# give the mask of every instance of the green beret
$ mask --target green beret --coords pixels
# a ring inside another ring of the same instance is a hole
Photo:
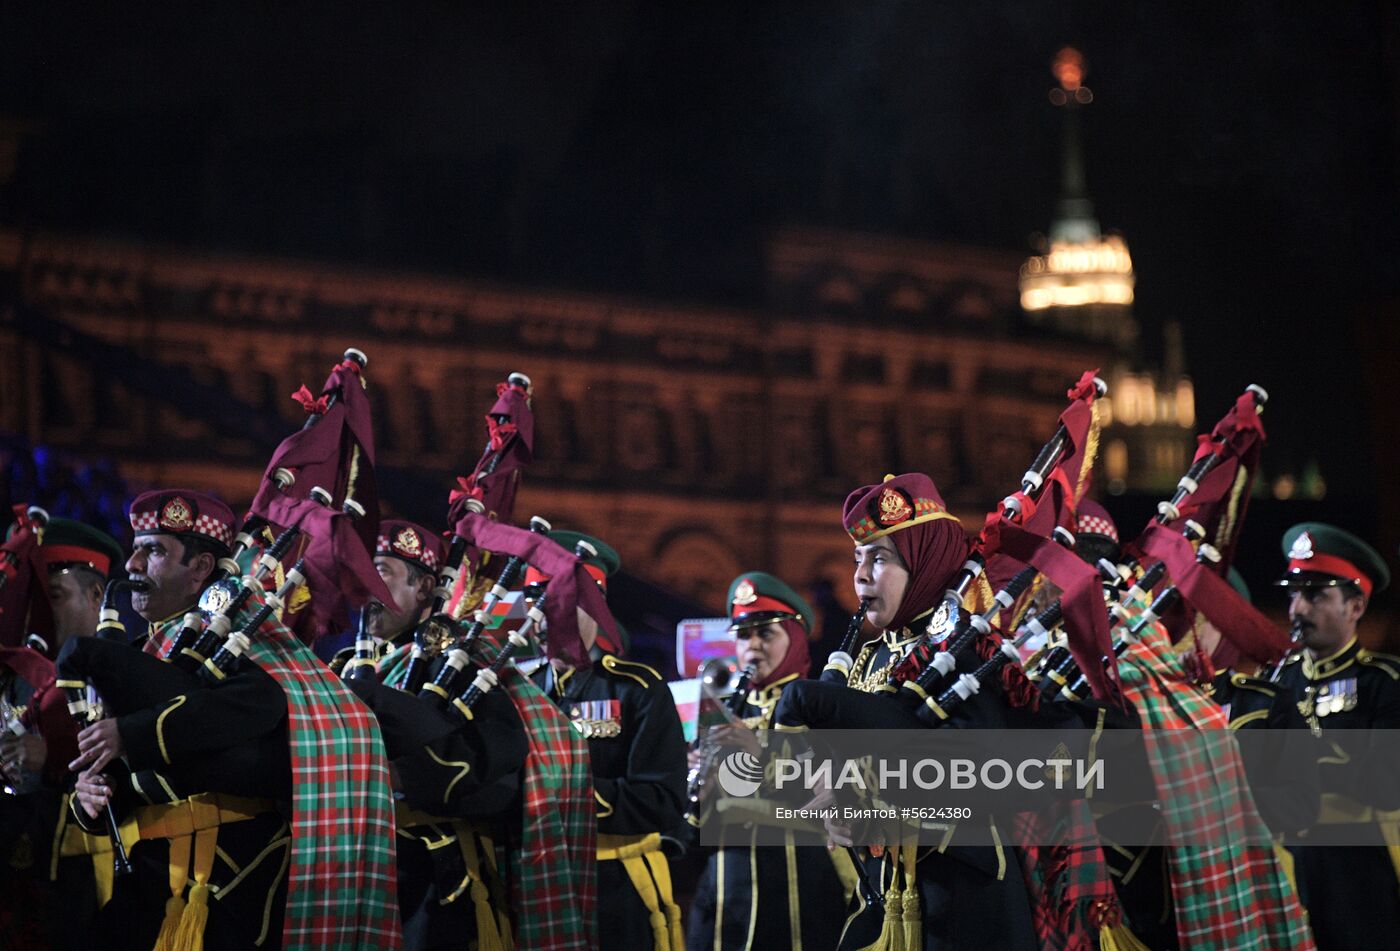
[[[1384,560],[1375,549],[1356,536],[1337,527],[1317,522],[1306,522],[1293,526],[1283,535],[1282,550],[1289,561],[1286,573],[1277,584],[1294,586],[1337,586],[1354,580],[1367,595],[1386,588],[1390,580],[1390,572]]]
[[[108,534],[79,521],[56,517],[51,518],[43,532],[41,544],[35,553],[36,561],[48,567],[78,563],[86,563],[105,577],[124,572],[125,558],[119,543]]]
[[[579,541],[585,542],[596,551],[596,555],[584,555],[583,563],[601,569],[605,576],[611,576],[619,570],[621,562],[617,551],[598,538],[580,532],[565,530],[555,530],[548,533],[549,538],[573,554]]]
[[[764,624],[775,620],[794,619],[800,622],[807,633],[811,633],[813,612],[806,600],[780,579],[763,572],[746,572],[735,578],[729,587],[727,601],[730,607],[731,630]]]

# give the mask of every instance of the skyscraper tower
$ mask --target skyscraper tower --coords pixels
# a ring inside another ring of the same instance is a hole
[[[1067,47],[1058,52],[1051,69],[1058,83],[1049,93],[1051,104],[1063,111],[1060,193],[1044,253],[1027,258],[1020,271],[1020,303],[1030,322],[1058,334],[1086,339],[1108,346],[1114,362],[1103,370],[1111,385],[1108,399],[1102,402],[1106,413],[1101,466],[1108,492],[1152,491],[1171,486],[1184,468],[1190,433],[1195,426],[1194,395],[1190,379],[1185,376],[1179,324],[1167,321],[1160,348],[1145,346],[1133,310],[1136,278],[1126,242],[1120,235],[1103,233],[1087,191],[1081,113],[1095,99],[1085,82],[1085,61],[1080,51]]]
[[[1103,235],[1087,190],[1082,133],[1082,110],[1093,102],[1093,92],[1084,84],[1085,64],[1079,51],[1066,47],[1058,53],[1052,69],[1059,84],[1049,92],[1050,100],[1063,114],[1060,195],[1049,233],[1046,254],[1029,257],[1021,269],[1020,283],[1022,307],[1033,320],[1057,331],[1111,344],[1117,352],[1130,352],[1137,343],[1138,328],[1132,314],[1135,280],[1130,253],[1121,235]]]

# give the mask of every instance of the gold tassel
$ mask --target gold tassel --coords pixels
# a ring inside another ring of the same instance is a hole
[[[905,951],[904,928],[902,919],[903,907],[903,892],[893,884],[884,895],[885,915],[879,935],[874,942],[860,951]]]
[[[490,905],[488,889],[482,881],[476,880],[470,885],[470,893],[475,909],[478,951],[505,951],[505,946],[497,929],[495,915]]]
[[[649,913],[649,922],[653,931],[655,951],[670,951],[671,944],[666,917],[659,909]]]
[[[166,901],[165,916],[162,922],[153,951],[179,951],[179,947],[176,943],[176,937],[186,905],[185,901],[181,895],[173,895]]]
[[[917,847],[908,847],[904,850],[904,882],[905,886],[903,908],[903,923],[905,948],[909,951],[919,951],[922,947],[922,926],[920,897],[917,885]]]
[[[1100,927],[1100,951],[1151,951],[1131,931],[1121,920],[1116,924],[1111,926],[1106,924]]]
[[[1076,504],[1083,499],[1088,489],[1099,447],[1101,423],[1101,408],[1097,399],[1090,404],[1091,420],[1087,435],[1080,469],[1074,490],[1074,500]]]
[[[917,889],[911,885],[907,885],[903,898],[903,939],[905,948],[914,951],[922,947],[920,903]]]
[[[190,890],[190,896],[180,920],[179,927],[174,939],[175,943],[173,947],[179,951],[203,951],[204,943],[204,932],[208,917],[209,886],[202,884],[194,884]]]

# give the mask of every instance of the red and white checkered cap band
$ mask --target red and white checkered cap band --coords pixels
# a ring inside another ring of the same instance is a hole
[[[232,526],[208,515],[199,515],[193,522],[190,532],[207,536],[227,546],[231,544],[233,533]],[[159,515],[155,510],[131,514],[130,520],[134,534],[161,532]]]
[[[435,551],[429,546],[423,546],[417,558],[411,557],[396,549],[392,546],[388,537],[384,535],[379,535],[376,540],[375,555],[396,557],[408,561],[415,561],[420,563],[430,570],[436,572],[438,565],[438,558]]]
[[[194,522],[193,533],[202,534],[212,538],[226,546],[231,544],[233,533],[233,526],[206,515],[199,515]]]
[[[130,517],[131,524],[134,532],[139,533],[146,533],[158,531],[158,514],[154,511],[147,512],[133,513]]]
[[[1096,534],[1110,538],[1115,542],[1120,541],[1115,526],[1110,520],[1098,516],[1090,515],[1083,515],[1078,518],[1077,525],[1077,533],[1086,534]]]

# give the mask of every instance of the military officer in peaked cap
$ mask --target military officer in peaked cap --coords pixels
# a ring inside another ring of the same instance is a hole
[[[1285,533],[1282,546],[1289,564],[1279,583],[1290,590],[1289,617],[1304,649],[1281,672],[1278,681],[1312,729],[1321,735],[1324,754],[1318,765],[1322,795],[1320,824],[1380,825],[1379,812],[1400,808],[1400,765],[1391,751],[1378,748],[1373,731],[1400,728],[1400,659],[1361,648],[1356,632],[1374,594],[1389,585],[1390,573],[1383,558],[1370,546],[1347,531],[1321,523],[1301,523]],[[1372,847],[1293,847],[1298,887],[1321,951],[1379,946],[1400,933],[1400,882],[1391,851],[1380,845]]]
[[[680,909],[673,899],[668,859],[661,849],[661,838],[682,826],[687,754],[680,720],[671,693],[659,673],[649,666],[618,658],[623,645],[608,643],[593,621],[581,616],[580,632],[594,662],[589,668],[577,670],[545,662],[533,671],[530,677],[554,699],[588,741],[594,779],[599,846],[598,903],[599,948],[667,951],[684,941]],[[599,539],[571,531],[551,531],[548,536],[568,551],[579,551],[579,541],[587,543],[584,567],[602,589],[621,565],[617,551]],[[526,591],[546,579],[532,568],[526,575]]]
[[[0,776],[18,794],[0,799],[0,888],[13,900],[17,918],[10,920],[13,934],[31,920],[44,936],[31,939],[58,947],[84,946],[97,906],[92,863],[84,856],[66,856],[53,862],[54,839],[62,841],[63,791],[69,761],[77,754],[77,727],[66,709],[61,692],[47,685],[54,679],[52,657],[66,640],[95,633],[104,586],[110,573],[123,565],[121,548],[109,535],[78,521],[56,517],[49,519],[41,541],[30,555],[38,583],[28,618],[26,647],[0,648],[0,707],[19,720],[0,726]]]
[[[815,950],[837,947],[856,873],[847,851],[797,844],[797,832],[820,832],[776,819],[755,800],[749,800],[755,806],[740,822],[771,824],[774,836],[782,835],[783,845],[759,843],[745,831],[746,844],[725,844],[710,856],[691,908],[687,945],[688,950],[799,947]],[[809,639],[814,615],[806,600],[780,579],[763,572],[746,572],[732,580],[726,597],[738,661],[754,672],[736,712],[746,728],[717,727],[713,738],[727,754],[730,743],[757,756],[764,756],[757,731],[769,731],[783,688],[808,674],[810,666]],[[797,799],[765,786],[760,795],[775,805],[801,806],[810,796],[805,790],[797,790]],[[691,753],[693,767],[701,766],[702,750]],[[729,817],[716,811],[709,821],[726,822]]]

